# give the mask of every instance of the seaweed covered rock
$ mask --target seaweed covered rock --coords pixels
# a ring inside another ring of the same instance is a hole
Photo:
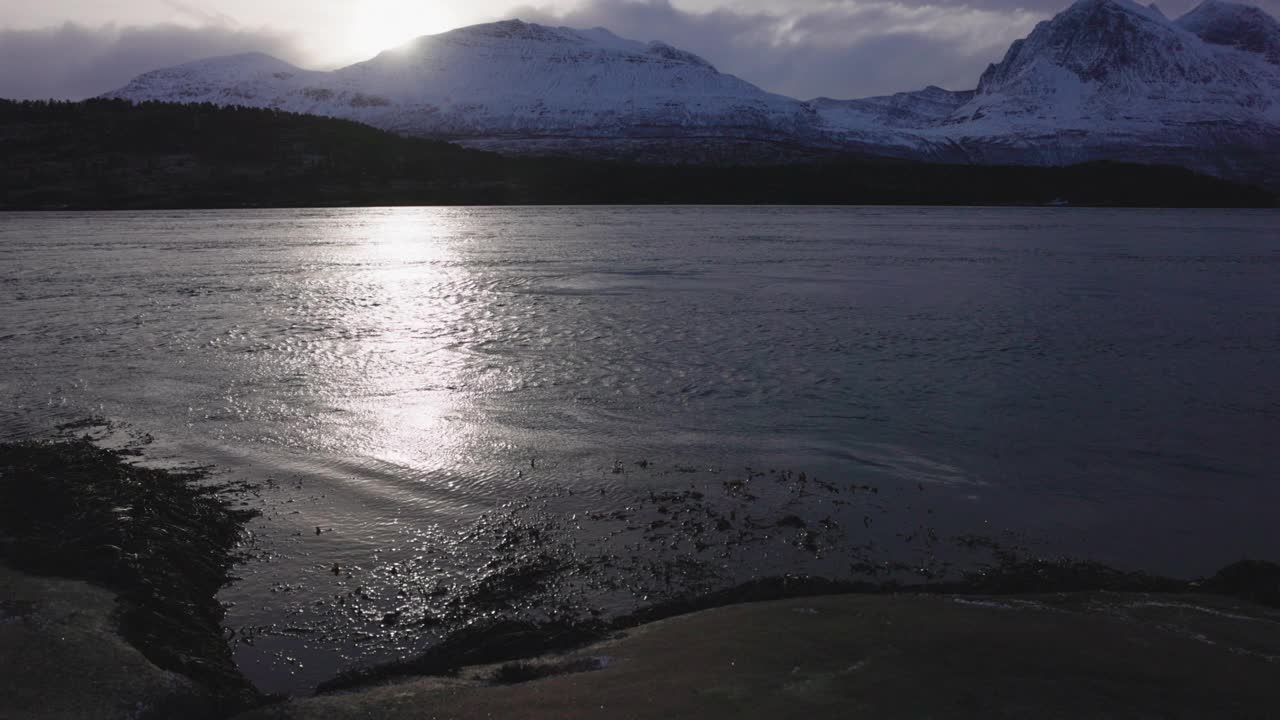
[[[205,473],[144,468],[127,462],[126,453],[98,448],[85,440],[0,445],[0,561],[27,573],[84,579],[119,594],[118,620],[123,637],[158,667],[188,677],[207,690],[210,712],[226,712],[258,701],[256,692],[237,670],[222,632],[223,609],[214,596],[228,580],[245,523],[254,513],[233,508],[226,495],[228,487],[202,483]]]

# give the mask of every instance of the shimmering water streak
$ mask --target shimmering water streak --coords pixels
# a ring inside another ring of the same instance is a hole
[[[272,482],[258,544],[272,561],[245,567],[245,581],[227,591],[234,625],[308,625],[307,607],[363,582],[331,574],[332,566],[383,569],[433,548],[449,557],[431,572],[474,578],[490,549],[469,533],[483,512],[527,497],[566,517],[623,506],[654,488],[718,490],[747,468],[804,470],[811,476],[900,490],[901,503],[927,487],[930,523],[958,532],[1027,531],[1047,549],[1191,576],[1243,555],[1276,555],[1276,437],[1280,437],[1280,251],[1277,212],[1128,211],[1060,209],[492,208],[1,215],[0,228],[0,437],[40,437],[57,423],[96,414],[153,437],[150,456],[204,463]],[[886,546],[901,528],[864,527],[862,506],[838,520]],[[794,569],[782,555],[752,563],[745,574]],[[918,501],[899,525],[923,522]],[[775,514],[797,511],[780,495]]]

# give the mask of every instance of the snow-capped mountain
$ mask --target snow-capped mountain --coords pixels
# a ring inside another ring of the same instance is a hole
[[[1280,23],[1256,8],[1210,0],[1176,21],[1130,0],[1080,0],[1057,16],[1042,23],[982,74],[975,91],[954,92],[938,88],[858,100],[817,99],[805,102],[770,93],[716,69],[700,57],[657,42],[646,44],[620,38],[604,29],[576,30],[509,21],[475,26],[423,38],[362,63],[331,72],[306,71],[261,54],[202,61],[146,74],[108,96],[128,99],[248,105],[352,119],[403,134],[446,138],[472,145],[515,151],[563,151],[608,155],[622,145],[640,145],[687,160],[689,147],[719,143],[805,148],[812,152],[853,151],[949,161],[1052,164],[1108,159],[1177,164],[1212,173],[1280,185]]]
[[[1261,55],[1272,64],[1280,65],[1280,23],[1258,8],[1225,2],[1212,1],[1204,3],[1177,21],[1178,26],[1195,34],[1207,43],[1226,46]]]
[[[780,139],[812,134],[816,116],[806,104],[764,91],[732,75],[720,73],[702,58],[658,42],[645,44],[617,37],[605,29],[553,28],[514,20],[474,26],[425,37],[366,61],[331,72],[309,72],[264,55],[245,55],[201,61],[145,74],[108,97],[255,106],[352,119],[403,134],[451,138],[593,138],[648,137],[691,134]]]
[[[1120,0],[1081,0],[1056,17],[1037,26],[1027,38],[1013,44],[1002,61],[984,72],[974,97],[940,123],[921,130],[922,137],[953,143],[970,159],[991,162],[1067,163],[1102,158],[1177,164],[1228,176],[1276,179],[1280,166],[1280,69],[1262,52],[1208,42],[1180,22],[1170,22],[1158,9]],[[1219,18],[1205,25],[1211,28],[1244,20],[1254,11],[1274,25],[1274,21],[1258,10],[1209,0],[1184,20],[1210,14]]]

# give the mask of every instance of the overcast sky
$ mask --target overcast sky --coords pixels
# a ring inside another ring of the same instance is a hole
[[[725,0],[498,0],[192,0],[0,0],[0,98],[82,98],[115,89],[142,72],[200,58],[257,50],[306,67],[324,70],[360,60],[415,37],[469,24],[515,17],[528,21],[583,27],[604,26],[623,36],[639,40],[661,40],[702,55],[718,67],[770,90],[806,99],[822,95],[845,98],[916,89],[931,84],[953,89],[972,88],[985,65],[998,60],[1012,41],[1025,35],[1035,24],[1067,6],[1066,0]],[[1166,13],[1174,16],[1190,8],[1196,0],[1161,3]],[[1261,0],[1260,5],[1276,15],[1280,0]]]

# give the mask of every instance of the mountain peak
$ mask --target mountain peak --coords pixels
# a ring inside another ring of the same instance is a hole
[[[1198,36],[1207,43],[1231,47],[1263,56],[1270,63],[1280,65],[1280,22],[1259,8],[1220,0],[1207,0],[1175,22],[1178,26]]]
[[[1194,38],[1189,38],[1156,8],[1127,0],[1078,0],[1074,4],[1048,21],[1038,24],[1027,38],[1015,42],[1001,62],[988,68],[979,82],[979,94],[988,93],[1016,83],[1059,84],[1051,75],[1063,70],[1084,83],[1122,84],[1128,87],[1183,80],[1208,81],[1214,77],[1213,60]]]
[[[531,40],[541,42],[555,42],[565,40],[565,35],[554,28],[534,23],[527,23],[519,19],[508,19],[499,21],[468,26],[451,30],[441,34],[442,36],[465,37],[484,37],[508,40]]]
[[[210,101],[216,101],[218,94],[232,84],[243,83],[288,81],[294,78],[307,76],[309,72],[261,51],[202,59],[167,68],[158,69],[144,74],[135,79],[126,87],[112,93],[108,93],[106,97],[127,97],[131,87],[146,99],[159,99],[147,97],[154,89],[165,89],[177,85],[184,86],[191,95],[208,96]]]
[[[400,48],[382,53],[378,57],[356,66],[384,63],[403,65],[417,63],[438,64],[445,55],[457,52],[468,53],[480,47],[491,56],[508,54],[529,60],[534,56],[559,57],[561,63],[586,62],[590,56],[601,62],[605,57],[630,56],[674,66],[689,65],[719,73],[709,62],[695,54],[659,41],[644,43],[621,37],[603,27],[580,29],[561,26],[555,27],[512,19],[457,28],[435,35],[423,36]]]
[[[560,26],[556,27],[523,21],[518,18],[457,28],[440,34],[420,38],[422,42],[444,40],[469,44],[478,42],[485,44],[560,46],[595,46],[618,49],[643,50],[644,44],[622,38],[602,27],[587,29],[578,29]]]
[[[279,71],[288,72],[298,71],[300,69],[287,62],[268,54],[261,52],[248,52],[244,53],[216,57],[189,62],[179,66],[183,68],[198,68],[214,66],[221,68],[236,69],[248,71],[275,72]]]
[[[688,64],[702,66],[714,71],[715,69],[709,62],[694,53],[682,50],[660,41],[652,41],[647,46],[648,54],[657,56],[665,59]]]
[[[1058,15],[1085,14],[1101,12],[1116,13],[1127,13],[1158,22],[1167,22],[1167,18],[1154,3],[1143,5],[1133,0],[1076,0],[1072,5]]]

